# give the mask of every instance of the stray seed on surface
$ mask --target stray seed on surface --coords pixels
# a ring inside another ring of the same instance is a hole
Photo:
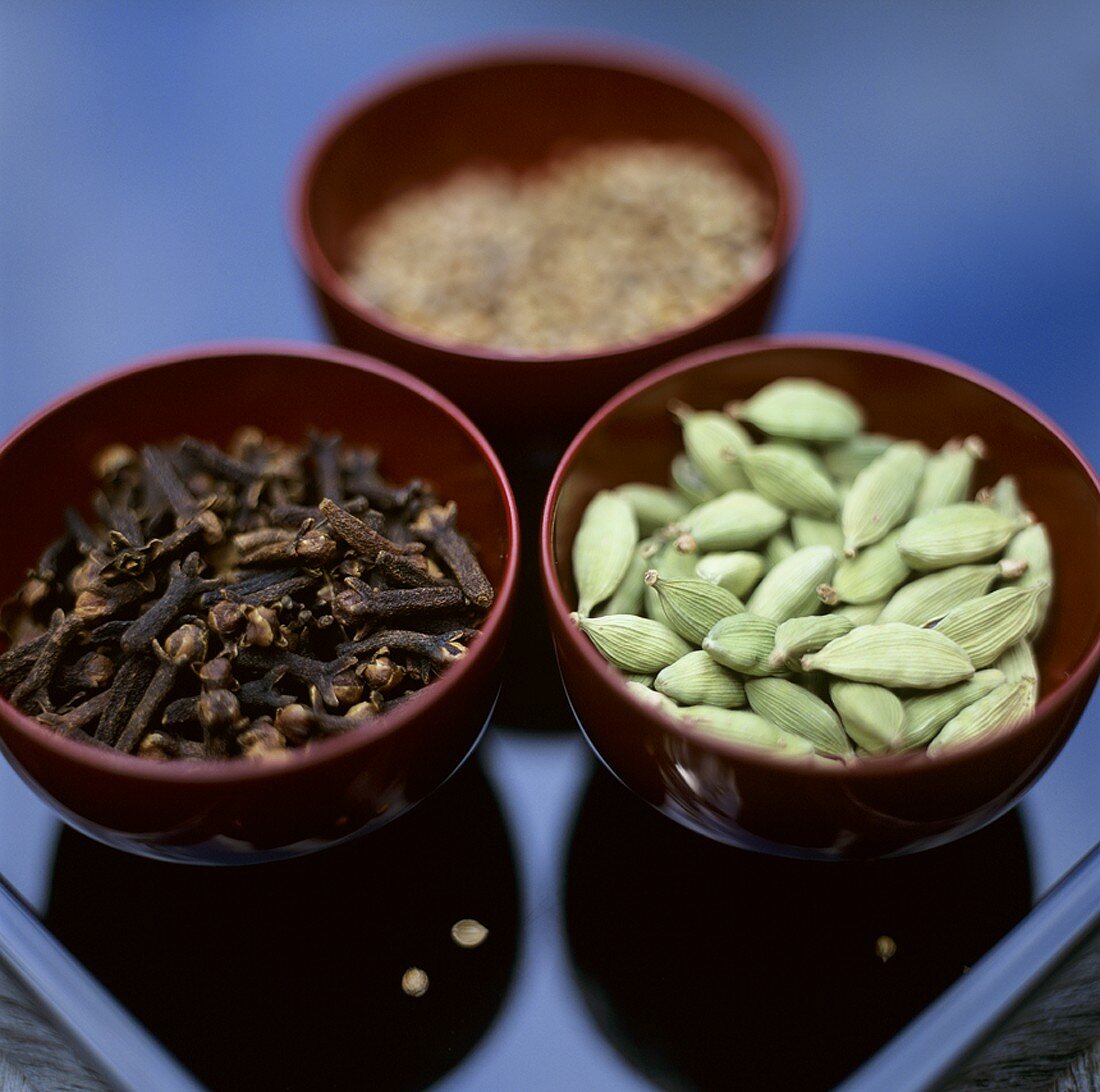
[[[421,968],[410,967],[403,974],[401,983],[403,991],[410,997],[421,997],[427,992],[429,985],[428,975]]]
[[[896,952],[897,948],[896,943],[893,938],[884,935],[877,938],[875,944],[875,952],[878,957],[884,963],[888,961]]]
[[[463,948],[474,948],[482,944],[489,934],[488,929],[475,919],[461,919],[451,927],[451,936],[455,943]]]

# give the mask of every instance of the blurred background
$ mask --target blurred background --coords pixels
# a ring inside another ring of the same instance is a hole
[[[0,434],[74,385],[147,353],[189,343],[243,337],[325,339],[286,240],[285,215],[292,164],[319,117],[356,88],[428,52],[453,45],[540,33],[640,42],[702,62],[758,100],[786,132],[802,171],[806,203],[804,228],[775,329],[866,333],[928,347],[984,370],[1020,392],[1061,425],[1094,465],[1100,463],[1100,6],[1094,0],[998,3],[752,0],[379,0],[364,2],[185,0],[4,0],[0,19]],[[560,1087],[641,1087],[575,1005],[560,906],[560,877],[591,763],[577,733],[553,738],[496,732],[481,751],[517,851],[525,934],[512,1004],[492,1042],[455,1073],[456,1086],[504,1087],[543,1064]],[[1023,807],[1035,893],[1044,890],[1100,836],[1095,800],[1070,769],[1100,765],[1100,712],[1095,701],[1070,745]],[[38,906],[45,901],[56,823],[4,766],[0,771],[0,828],[21,830],[23,847],[0,855],[0,869]]]

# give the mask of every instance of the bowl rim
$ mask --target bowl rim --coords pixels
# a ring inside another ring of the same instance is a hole
[[[606,662],[568,619],[572,611],[562,591],[553,557],[553,538],[557,504],[563,484],[580,449],[609,416],[637,395],[678,374],[731,358],[761,353],[827,349],[854,353],[892,356],[970,382],[1009,402],[1033,419],[1072,455],[1100,501],[1100,478],[1079,449],[1057,424],[1021,395],[990,375],[934,351],[875,337],[829,333],[804,333],[753,337],[699,350],[647,373],[606,402],[582,427],[562,456],[549,487],[540,524],[539,561],[547,608],[557,615],[572,644],[590,670],[616,687],[650,726],[684,738],[704,751],[745,764],[844,781],[902,777],[919,768],[949,769],[997,747],[1009,735],[1049,711],[1060,697],[1100,670],[1100,633],[1094,634],[1088,651],[1074,670],[1039,701],[1033,715],[1007,729],[931,757],[923,749],[850,761],[799,762],[796,756],[784,756],[711,736],[632,698],[621,675]]]
[[[429,51],[346,94],[313,125],[291,171],[287,210],[290,243],[299,264],[312,283],[349,313],[398,340],[424,350],[496,365],[553,366],[585,361],[613,361],[643,350],[653,350],[703,329],[739,308],[768,284],[788,264],[801,231],[804,212],[803,186],[794,151],[787,137],[763,107],[715,68],[652,44],[606,36],[557,34],[544,36],[506,36],[489,41]],[[407,326],[352,291],[345,278],[330,263],[314,232],[310,201],[321,162],[345,129],[382,103],[421,86],[466,71],[511,65],[548,63],[599,68],[634,74],[686,91],[734,118],[760,149],[777,183],[776,216],[760,271],[740,289],[697,318],[641,340],[611,344],[596,350],[540,354],[514,352],[471,343],[443,341]]]
[[[0,693],[0,711],[31,742],[67,762],[79,761],[103,774],[141,782],[216,785],[226,783],[274,781],[338,761],[362,747],[396,733],[425,714],[446,715],[444,704],[460,679],[469,672],[497,633],[505,638],[517,584],[520,558],[519,518],[514,495],[500,460],[481,432],[456,405],[424,381],[385,362],[348,349],[292,340],[249,339],[207,343],[154,353],[111,370],[66,392],[29,417],[0,442],[0,459],[28,432],[43,427],[56,412],[79,401],[94,391],[158,369],[217,359],[263,356],[334,364],[378,377],[404,387],[451,418],[472,441],[491,472],[504,505],[506,544],[502,577],[485,620],[466,655],[452,665],[412,700],[341,736],[328,738],[307,749],[291,749],[277,762],[219,761],[158,762],[93,747],[86,743],[61,736],[11,704],[7,697]]]

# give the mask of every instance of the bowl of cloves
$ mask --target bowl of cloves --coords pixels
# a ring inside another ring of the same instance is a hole
[[[492,450],[463,413],[429,387],[391,367],[343,350],[294,345],[245,344],[180,351],[129,367],[68,395],[26,423],[0,446],[0,498],[14,518],[1,566],[3,650],[0,654],[0,741],[16,769],[78,829],[122,849],[169,859],[230,863],[303,853],[373,829],[401,814],[449,777],[474,747],[495,702],[518,565],[516,513],[508,482]]]
[[[558,466],[544,509],[540,568],[562,679],[582,729],[606,765],[644,800],[685,826],[741,847],[807,858],[873,858],[932,847],[976,830],[1009,809],[1037,779],[1074,731],[1100,674],[1100,480],[1070,440],[1039,411],[986,375],[921,349],[851,337],[754,338],[698,353],[650,373],[605,405],[583,428]]]
[[[694,349],[761,331],[778,296],[793,250],[800,211],[799,182],[785,139],[757,105],[723,78],[651,49],[588,42],[537,40],[462,49],[407,68],[353,96],[312,134],[293,183],[289,212],[291,242],[325,319],[338,343],[397,363],[446,393],[495,439],[508,436],[564,441],[602,401],[649,369]]]

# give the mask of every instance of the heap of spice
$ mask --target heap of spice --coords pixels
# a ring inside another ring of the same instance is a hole
[[[951,439],[933,453],[919,443],[863,432],[863,411],[846,393],[809,379],[777,380],[724,411],[671,406],[682,427],[684,450],[671,461],[671,487],[636,482],[598,493],[586,509],[572,547],[573,572],[579,599],[574,621],[609,662],[626,674],[633,695],[707,734],[788,754],[815,754],[839,760],[922,749],[931,756],[1010,727],[1030,715],[1038,698],[1038,674],[1032,644],[1047,618],[1054,580],[1047,529],[1026,509],[1010,475],[969,499],[976,464],[987,454],[979,438]]]
[[[190,436],[167,446],[110,446],[96,458],[94,470],[102,486],[91,502],[99,522],[91,526],[72,508],[65,514],[65,532],[47,548],[0,616],[12,646],[0,656],[0,689],[19,709],[72,739],[154,759],[270,758],[353,728],[408,700],[465,652],[495,593],[457,524],[457,511],[418,479],[397,487],[380,476],[377,452],[345,446],[338,435],[311,434],[306,445],[294,446],[250,428],[238,431],[226,451]]]
[[[440,340],[532,355],[585,352],[638,341],[700,319],[766,271],[766,249],[775,218],[773,204],[719,151],[690,145],[609,141],[553,160],[539,171],[516,176],[501,168],[472,168],[392,201],[361,227],[345,274],[358,296],[413,330]]]

